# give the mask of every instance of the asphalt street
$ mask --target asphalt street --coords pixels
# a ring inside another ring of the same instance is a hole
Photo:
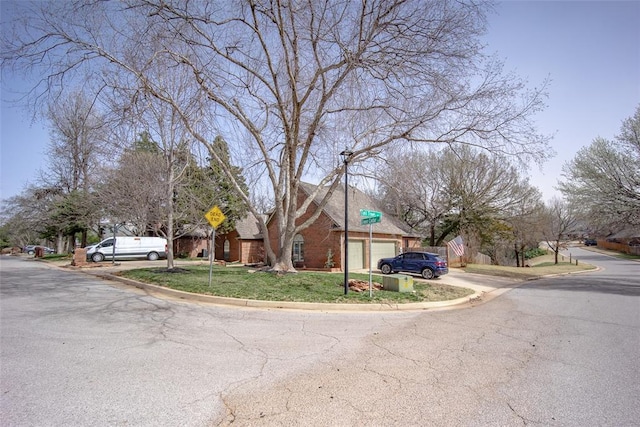
[[[485,425],[632,426],[640,417],[640,264],[573,248],[574,256],[601,267],[599,272],[542,279],[520,285],[485,303],[466,308],[444,311],[340,312],[237,308],[169,298],[78,272],[61,270],[33,260],[0,256],[0,417],[2,426],[80,426],[333,425],[432,425],[436,426]]]

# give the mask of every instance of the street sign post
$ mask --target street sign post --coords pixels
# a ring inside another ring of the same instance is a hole
[[[209,257],[210,264],[209,275],[209,287],[211,287],[212,277],[212,269],[213,259],[215,256],[215,230],[226,218],[222,212],[216,204],[215,206],[208,211],[205,215],[205,217],[213,229],[211,236],[211,241]]]
[[[369,293],[370,299],[372,296],[372,228],[373,224],[381,222],[382,213],[378,211],[374,211],[366,209],[360,209],[361,221],[361,225],[369,225]]]

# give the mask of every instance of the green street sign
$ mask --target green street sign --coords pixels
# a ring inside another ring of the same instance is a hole
[[[366,218],[361,218],[361,225],[368,225],[381,222],[381,217],[364,217]]]
[[[382,216],[381,212],[363,209],[360,210],[360,214],[362,217],[369,218],[379,218]]]

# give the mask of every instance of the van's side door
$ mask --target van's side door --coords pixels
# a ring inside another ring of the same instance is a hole
[[[97,252],[101,252],[106,257],[112,257],[113,253],[114,238],[109,238],[111,239],[107,239],[101,243],[99,248],[96,249]]]

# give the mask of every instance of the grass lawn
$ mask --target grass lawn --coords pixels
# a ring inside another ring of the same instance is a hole
[[[414,282],[414,293],[403,293],[374,289],[371,299],[368,290],[364,292],[349,291],[348,295],[344,296],[344,277],[343,273],[301,272],[277,276],[273,273],[257,272],[244,267],[229,267],[213,266],[212,283],[209,287],[209,266],[188,266],[175,269],[174,273],[162,268],[148,268],[119,272],[123,277],[187,292],[209,295],[258,300],[330,303],[398,303],[444,301],[464,297],[472,294],[473,290],[440,284],[436,280],[425,283]],[[350,274],[349,278],[368,282],[368,274]],[[380,276],[373,276],[373,282],[381,283]]]
[[[442,284],[437,280],[422,282],[413,281],[414,293],[401,293],[374,289],[371,299],[368,290],[361,292],[350,290],[348,295],[344,295],[344,277],[342,273],[311,272],[306,271],[278,276],[264,272],[255,272],[249,268],[236,266],[231,267],[213,266],[212,286],[209,286],[209,265],[188,265],[176,268],[172,273],[163,268],[145,268],[118,272],[123,277],[187,292],[227,297],[258,300],[331,303],[361,303],[392,304],[416,302],[431,302],[451,300],[471,295],[473,291],[469,289]],[[592,265],[581,263],[579,259],[577,265],[566,258],[555,266],[553,253],[527,261],[531,267],[523,268],[500,266],[468,264],[463,270],[472,273],[506,277],[523,280],[553,274],[559,274],[596,269]],[[368,282],[369,274],[350,274],[348,278]],[[47,255],[43,259],[53,262],[65,260],[63,255]],[[373,281],[379,285],[382,281],[381,276],[373,275]]]
[[[514,267],[487,265],[469,264],[463,270],[470,273],[483,274],[520,279],[526,279],[545,276],[545,275],[569,273],[596,269],[593,265],[582,263],[578,260],[578,265],[575,264],[575,258],[571,264],[566,256],[563,262],[561,257],[558,264],[554,264],[554,255],[550,254],[528,260],[528,264],[532,267]]]

